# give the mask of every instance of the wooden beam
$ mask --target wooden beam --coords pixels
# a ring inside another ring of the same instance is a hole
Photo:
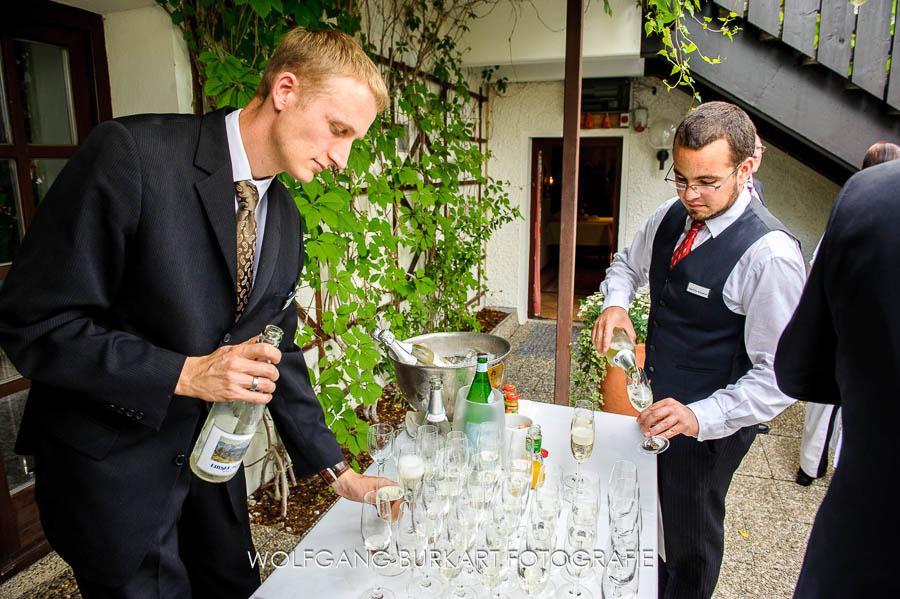
[[[582,68],[583,0],[567,0],[567,15],[564,106],[564,121],[562,179],[562,201],[559,264],[558,298],[554,402],[559,405],[569,405],[570,368],[574,289],[574,275],[580,125],[580,111]]]

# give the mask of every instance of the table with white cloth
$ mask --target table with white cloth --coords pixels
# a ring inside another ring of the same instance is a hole
[[[368,554],[363,545],[360,530],[360,504],[341,498],[307,534],[288,557],[267,579],[253,595],[253,599],[278,599],[300,597],[306,599],[356,599],[362,591],[376,584],[375,568],[365,566]],[[595,442],[592,455],[581,467],[582,472],[593,472],[600,480],[600,509],[598,517],[596,548],[608,555],[608,531],[607,482],[614,463],[618,460],[629,460],[637,465],[642,523],[638,561],[639,582],[638,597],[649,599],[657,597],[657,493],[656,456],[642,452],[639,447],[642,436],[634,417],[597,412],[595,416]],[[570,449],[570,422],[573,408],[520,400],[518,411],[542,426],[543,446],[549,453],[548,461],[559,471],[574,471],[575,462]],[[394,591],[398,599],[404,598],[412,574],[408,571],[396,577],[377,576],[378,583]],[[582,581],[596,599],[601,598],[599,573]],[[550,578],[549,590],[566,582],[557,567]],[[517,586],[506,584],[501,590],[511,597],[525,596]],[[384,474],[395,479],[396,465],[389,458]],[[564,501],[561,522],[565,522],[569,506]],[[480,596],[487,596],[487,589],[482,585],[477,588]],[[285,557],[262,554],[261,560]],[[375,474],[375,464],[366,473]]]

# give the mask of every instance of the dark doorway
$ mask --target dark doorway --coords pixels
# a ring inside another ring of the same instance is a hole
[[[582,299],[598,290],[615,251],[618,227],[618,212],[621,182],[622,138],[582,138],[580,147],[574,301]],[[532,198],[531,249],[529,297],[529,317],[556,319],[557,310],[562,180],[562,138],[534,138],[532,145]]]

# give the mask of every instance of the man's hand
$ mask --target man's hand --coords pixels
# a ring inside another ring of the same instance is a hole
[[[228,402],[240,400],[255,403],[267,403],[271,400],[279,374],[275,365],[281,361],[281,352],[275,347],[267,343],[256,343],[256,336],[245,342],[235,346],[222,346],[209,355],[187,358],[175,389],[175,394],[197,398],[210,402]],[[251,391],[255,377],[257,377],[256,390]]]
[[[635,341],[636,335],[631,321],[627,311],[623,308],[616,306],[611,306],[602,312],[600,316],[594,324],[591,335],[591,338],[597,350],[601,355],[605,355],[609,348],[611,341],[614,329],[619,328],[623,329],[632,341]]]
[[[655,435],[669,439],[680,434],[696,437],[699,432],[699,424],[692,410],[673,398],[667,398],[654,403],[640,414],[637,420],[645,437]]]
[[[398,483],[386,478],[374,476],[365,476],[356,472],[351,468],[339,477],[331,486],[337,494],[350,500],[360,502],[364,499],[366,492],[371,491],[375,491],[382,486],[395,485]]]

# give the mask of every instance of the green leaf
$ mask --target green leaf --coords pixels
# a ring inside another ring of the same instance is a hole
[[[272,8],[270,0],[250,0],[250,5],[254,12],[262,18],[266,18],[270,13]]]

